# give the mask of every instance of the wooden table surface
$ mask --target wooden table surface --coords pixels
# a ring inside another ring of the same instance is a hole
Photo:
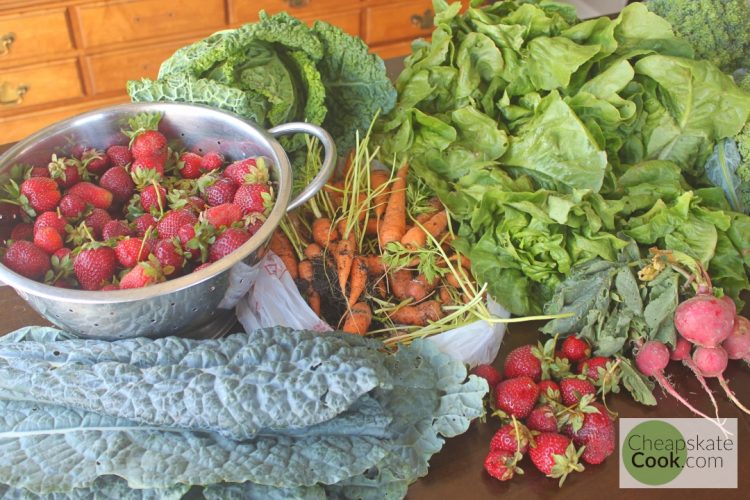
[[[526,474],[504,483],[492,478],[483,471],[483,464],[491,437],[499,426],[497,419],[489,419],[486,423],[474,422],[467,433],[447,441],[443,449],[432,458],[428,475],[411,486],[407,498],[411,500],[436,499],[493,499],[499,497],[510,499],[562,498],[580,500],[616,499],[633,497],[651,499],[682,499],[687,491],[678,489],[622,490],[618,488],[619,460],[616,452],[602,464],[595,466],[586,466],[586,471],[569,476],[562,489],[558,489],[556,480],[545,478],[526,457],[520,465]],[[739,433],[739,488],[735,490],[723,490],[697,489],[690,492],[691,500],[710,499],[720,494],[722,500],[749,498],[750,484],[750,476],[742,473],[742,464],[750,463],[750,416],[738,410],[721,394],[718,384],[712,381],[710,386],[715,389],[722,417],[737,417]],[[626,394],[608,397],[609,406],[623,417],[692,417],[693,415],[657,388],[658,407],[645,407],[636,403]],[[0,336],[23,326],[49,324],[33,310],[8,286],[0,286]],[[672,366],[668,370],[679,391],[687,396],[694,405],[708,414],[712,413],[708,399],[687,369],[681,366]],[[507,352],[518,346],[538,341],[540,323],[514,324],[506,334],[499,356],[495,363],[499,367]],[[750,366],[733,361],[726,375],[740,400],[750,405]],[[0,146],[1,154],[8,146]]]

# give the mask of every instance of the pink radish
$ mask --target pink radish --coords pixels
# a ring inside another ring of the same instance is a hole
[[[669,363],[670,355],[668,348],[663,343],[656,341],[648,341],[641,346],[635,358],[635,364],[639,371],[645,375],[650,377],[654,377],[664,390],[671,395],[694,413],[715,423],[726,433],[718,417],[714,420],[695,408],[681,396],[666,378],[663,371]]]
[[[721,347],[711,348],[701,347],[697,347],[693,354],[693,361],[700,374],[706,377],[716,377],[727,395],[735,404],[739,408],[750,415],[750,410],[741,404],[729,387],[727,382],[723,375],[728,365],[729,358],[727,352]]]
[[[725,339],[722,345],[731,360],[743,359],[746,355],[750,354],[750,320],[738,315],[735,319],[734,327],[730,336]]]
[[[736,305],[734,301],[727,295],[722,295],[721,300],[727,304],[731,310],[734,316],[737,314]]]
[[[671,360],[680,361],[690,358],[691,352],[693,346],[689,341],[682,337],[678,335],[675,347],[671,352],[670,357]]]
[[[674,322],[679,334],[696,345],[711,348],[719,346],[732,332],[734,321],[734,315],[733,310],[726,301],[709,294],[699,294],[680,303],[675,311]]]

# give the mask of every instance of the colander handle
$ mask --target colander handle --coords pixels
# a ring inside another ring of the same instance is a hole
[[[272,136],[276,137],[298,133],[303,133],[311,135],[319,139],[324,149],[324,158],[319,172],[298,196],[288,204],[287,211],[291,211],[304,203],[314,196],[325,184],[334,172],[337,157],[336,146],[330,134],[320,127],[311,124],[300,122],[294,122],[276,126],[268,131]]]

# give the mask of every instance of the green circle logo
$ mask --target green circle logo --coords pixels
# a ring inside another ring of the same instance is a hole
[[[648,485],[656,486],[665,484],[675,479],[683,470],[687,456],[686,442],[680,431],[671,424],[658,420],[651,420],[637,425],[629,432],[624,441],[622,449],[622,459],[626,469],[634,479]]]

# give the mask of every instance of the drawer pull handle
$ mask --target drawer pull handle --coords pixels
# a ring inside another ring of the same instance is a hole
[[[12,45],[15,41],[15,34],[11,32],[5,34],[0,37],[0,56],[8,54]]]
[[[286,0],[286,3],[292,8],[299,8],[307,6],[310,2],[310,0]]]
[[[423,30],[429,29],[433,26],[434,20],[434,13],[432,9],[426,9],[422,15],[416,14],[412,15],[410,19],[412,24]]]
[[[6,82],[5,82],[0,85],[0,105],[13,105],[22,103],[25,95],[26,95],[29,89],[29,86],[24,84],[19,85],[15,90],[15,98],[7,99],[6,100],[4,96],[8,93],[12,93],[12,91],[9,92],[7,88],[11,86]]]

